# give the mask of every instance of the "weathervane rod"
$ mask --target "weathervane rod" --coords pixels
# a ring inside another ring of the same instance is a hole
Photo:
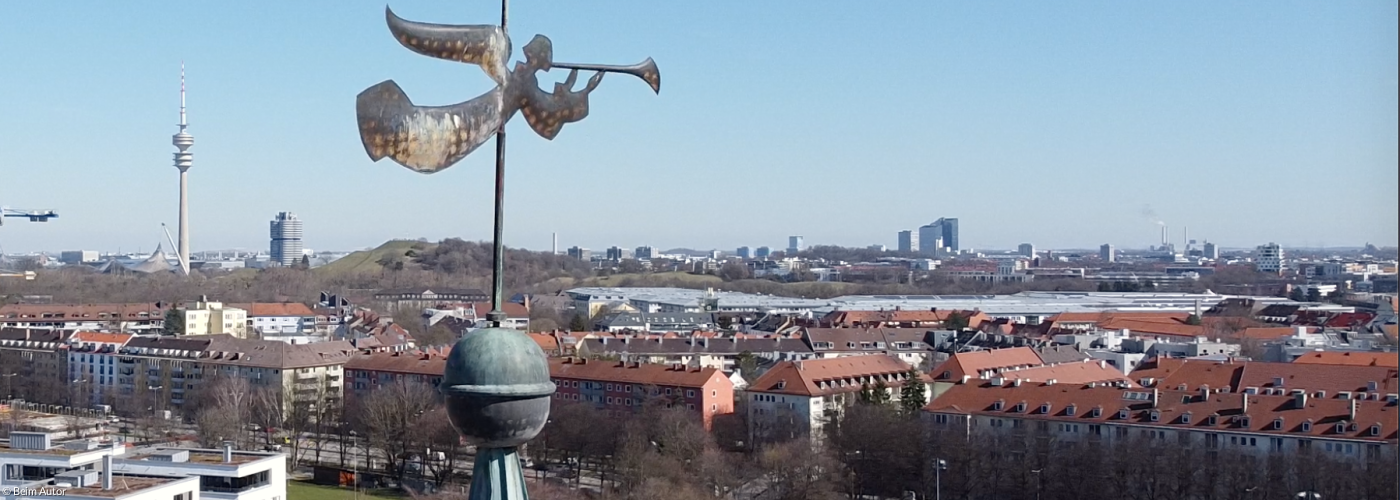
[[[503,280],[505,255],[503,241],[503,215],[505,164],[505,122],[502,122],[497,131],[495,139],[496,147],[495,195],[494,199],[495,211],[493,238],[493,282],[492,309],[487,315],[488,327],[499,328],[506,317],[503,311],[504,293],[504,284]],[[501,0],[501,32],[507,36],[508,6],[509,0]],[[510,55],[506,54],[507,62]]]

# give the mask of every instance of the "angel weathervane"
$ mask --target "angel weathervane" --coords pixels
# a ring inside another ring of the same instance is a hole
[[[424,173],[434,173],[455,164],[499,131],[519,111],[536,133],[547,139],[554,139],[564,124],[578,121],[588,116],[588,94],[596,88],[605,72],[628,73],[642,78],[659,94],[660,74],[651,58],[632,66],[568,64],[552,62],[552,41],[538,34],[523,48],[525,59],[508,72],[506,63],[513,49],[503,25],[447,25],[413,22],[402,19],[386,8],[389,30],[401,44],[412,51],[431,57],[478,65],[498,85],[484,94],[460,104],[432,107],[414,105],[392,79],[363,91],[357,98],[357,112],[362,141],[367,153],[375,161],[388,157],[410,169]],[[553,93],[538,88],[536,72],[553,68],[572,70],[565,82],[556,84]],[[579,70],[596,71],[582,90],[573,91]]]

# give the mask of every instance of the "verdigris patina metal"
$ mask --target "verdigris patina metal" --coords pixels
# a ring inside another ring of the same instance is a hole
[[[512,46],[507,31],[508,0],[502,0],[501,25],[443,25],[403,20],[386,7],[386,20],[391,33],[404,47],[425,56],[477,65],[497,84],[491,90],[466,102],[445,106],[419,106],[391,79],[371,87],[357,95],[356,110],[363,147],[374,162],[387,157],[416,172],[434,173],[451,166],[482,146],[491,135],[496,137],[494,250],[492,310],[486,317],[491,327],[474,331],[461,338],[450,353],[440,388],[453,426],[477,447],[470,500],[528,500],[517,449],[540,433],[548,418],[553,385],[544,353],[536,343],[517,330],[501,329],[504,285],[503,209],[506,124],[518,111],[539,136],[553,140],[565,124],[583,120],[589,113],[588,98],[607,72],[630,74],[644,80],[658,94],[661,75],[651,58],[632,66],[554,63],[551,40],[538,34],[522,49],[526,59],[507,69]],[[557,68],[571,70],[565,81],[555,84],[551,93],[538,87],[537,73]],[[583,88],[575,91],[579,71],[594,71]]]
[[[488,328],[473,331],[458,342],[449,354],[440,388],[453,426],[478,450],[473,471],[471,498],[504,500],[527,497],[517,447],[533,439],[545,426],[550,410],[550,398],[556,387],[551,381],[545,354],[535,342],[515,329]]]

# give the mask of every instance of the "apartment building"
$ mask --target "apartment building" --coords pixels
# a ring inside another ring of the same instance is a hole
[[[202,298],[198,301],[178,310],[182,320],[182,334],[187,335],[208,335],[227,334],[240,338],[247,338],[248,315],[247,311],[242,309],[207,300],[207,296]]]
[[[861,388],[884,384],[893,400],[899,400],[900,390],[906,383],[924,384],[927,399],[927,379],[909,380],[910,365],[894,357],[880,354],[872,354],[779,363],[754,381],[745,391],[751,441],[755,442],[802,436],[820,438],[824,424],[857,402]]]
[[[425,384],[435,389],[441,381],[445,370],[446,360],[449,349],[423,349],[415,351],[365,351],[354,354],[345,364],[344,371],[347,382],[345,397],[347,404],[353,406],[354,401],[361,401],[380,386],[400,381]]]
[[[1257,271],[1264,273],[1276,274],[1281,274],[1286,267],[1284,256],[1284,252],[1280,245],[1271,242],[1267,244],[1256,247],[1254,255],[1255,267]]]
[[[652,401],[670,408],[682,405],[699,416],[705,429],[710,430],[716,417],[734,413],[734,383],[720,371],[713,368],[690,368],[680,365],[661,365],[638,363],[591,361],[581,358],[550,359],[550,375],[556,386],[554,397],[557,401],[590,403],[600,408],[621,412],[638,411]]]
[[[206,499],[249,500],[287,500],[286,488],[287,480],[286,455],[280,453],[234,450],[230,448],[218,449],[160,448],[149,452],[125,454],[113,461],[113,467],[117,472],[169,476],[187,476],[198,479],[199,496]]]
[[[1341,457],[1394,460],[1398,440],[1396,399],[1393,395],[1383,400],[1315,396],[1303,391],[1273,395],[1228,392],[1228,388],[1203,388],[1198,391],[1165,390],[1094,384],[1027,383],[1015,379],[972,380],[958,384],[925,407],[925,420],[933,429],[964,433],[971,438],[979,433],[1044,432],[1065,443],[1083,440],[1125,445],[1158,444],[1214,450],[1228,448],[1258,454],[1320,452]]]
[[[68,357],[65,348],[70,332],[46,329],[28,329],[4,328],[0,331],[0,392],[0,396],[23,399],[27,401],[51,404],[60,404],[67,393]]]
[[[106,304],[11,304],[0,306],[0,326],[12,328],[124,332],[137,334],[158,333],[164,328],[165,309],[161,303],[110,303]]]
[[[478,302],[489,302],[492,298],[485,292],[478,289],[443,289],[414,288],[410,289],[387,289],[376,292],[373,297],[375,301],[384,303],[390,315],[401,309],[417,311],[443,303]]]
[[[337,404],[343,396],[343,366],[356,351],[348,343],[339,341],[294,345],[276,341],[243,339],[224,334],[220,335],[153,338],[135,337],[115,353],[101,355],[116,358],[118,407],[123,403],[163,411],[179,412],[185,407],[187,397],[202,383],[220,376],[246,378],[255,387],[263,387],[281,391],[287,409],[296,404],[314,408]]]
[[[69,397],[69,404],[77,405],[98,404],[111,405],[117,394],[117,383],[115,357],[107,355],[116,352],[134,337],[130,334],[85,332],[76,332],[67,339],[67,358],[69,391],[74,397]]]

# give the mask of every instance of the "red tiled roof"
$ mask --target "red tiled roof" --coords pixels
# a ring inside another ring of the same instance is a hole
[[[1268,388],[1281,387],[1287,389],[1304,389],[1310,391],[1326,391],[1330,395],[1340,391],[1392,393],[1400,392],[1397,388],[1397,371],[1392,368],[1377,366],[1358,366],[1287,363],[1246,362],[1236,386],[1236,392],[1249,387]],[[1368,386],[1373,381],[1376,385],[1376,390],[1370,390]],[[1282,386],[1276,386],[1277,379],[1282,379]]]
[[[1233,388],[1243,363],[1209,361],[1159,357],[1145,362],[1129,374],[1131,379],[1140,383],[1147,379],[1151,379],[1151,385],[1170,389],[1185,385],[1187,391],[1198,391],[1202,386],[1214,390],[1221,388]]]
[[[1400,368],[1400,353],[1360,352],[1350,352],[1323,351],[1309,353],[1295,359],[1293,363],[1310,364],[1340,365],[1357,366],[1377,366],[1393,368]]]
[[[1201,325],[1189,325],[1181,323],[1160,322],[1136,319],[1112,319],[1098,323],[1100,328],[1111,330],[1119,330],[1126,329],[1138,334],[1175,336],[1182,337],[1197,337],[1206,335],[1206,329]]]
[[[163,319],[165,311],[154,303],[103,303],[101,304],[11,304],[0,306],[0,317],[8,317],[43,320],[108,319],[99,315],[115,313],[124,319]],[[45,313],[51,316],[44,319]]]
[[[983,371],[1004,369],[1005,368],[1039,366],[1043,364],[1041,358],[1031,349],[1027,347],[1016,347],[1014,348],[1000,349],[966,352],[954,354],[946,361],[933,370],[934,378],[940,380],[960,380],[965,374],[977,379]]]
[[[128,334],[89,332],[84,331],[74,333],[70,338],[71,341],[85,343],[102,343],[124,345],[135,335]]]
[[[562,359],[550,359],[550,377],[577,380],[589,380],[676,387],[703,387],[713,380],[720,379],[728,381],[727,377],[717,369],[711,368],[692,369],[670,365],[614,362],[567,358]]]
[[[1141,384],[1145,379],[1152,379],[1152,383],[1147,385],[1173,390],[1197,391],[1204,385],[1211,389],[1226,388],[1234,392],[1241,392],[1250,387],[1261,389],[1302,389],[1310,392],[1323,391],[1330,396],[1342,391],[1389,393],[1397,393],[1397,369],[1380,366],[1355,366],[1297,363],[1280,363],[1233,361],[1227,362],[1158,358],[1144,364],[1129,375]],[[1370,390],[1368,384],[1375,381],[1376,390]],[[1282,379],[1283,384],[1276,386],[1277,379]]]
[[[924,409],[930,412],[1078,422],[1157,426],[1171,428],[1305,435],[1323,438],[1356,439],[1376,441],[1394,441],[1398,438],[1397,406],[1385,401],[1367,401],[1217,393],[1204,396],[1193,392],[1129,390],[1115,387],[1092,387],[1064,384],[1029,384],[996,386],[980,381],[952,386]],[[1336,427],[1337,422],[1356,422],[1356,426],[1347,426],[1339,433]],[[1380,426],[1380,436],[1372,436],[1370,430],[1373,425]],[[1128,410],[1127,419],[1119,419],[1119,410]],[[1308,431],[1301,429],[1304,422],[1313,423]],[[1276,418],[1282,425],[1280,429],[1273,428]],[[1101,409],[1099,416],[1093,416],[1093,408]],[[1072,416],[1067,408],[1072,405],[1076,408]],[[1042,405],[1047,403],[1049,412],[1042,412]],[[1127,399],[1129,394],[1137,394],[1139,398]],[[1001,410],[994,409],[997,402],[1002,403]],[[1151,417],[1155,410],[1158,418],[1154,422]],[[1354,404],[1356,418],[1350,418]],[[1213,425],[1210,420],[1212,414],[1217,417]],[[1237,417],[1249,416],[1248,422]]]
[[[544,333],[529,333],[528,336],[537,343],[546,354],[549,355],[557,352],[559,348],[559,342],[554,336]]]
[[[1093,323],[1097,324],[1102,321],[1115,320],[1132,320],[1165,323],[1180,323],[1186,320],[1190,313],[1182,312],[1145,312],[1129,311],[1125,312],[1115,311],[1107,311],[1103,312],[1068,312],[1057,314],[1046,319],[1047,322],[1056,323]]]
[[[892,377],[909,371],[911,366],[901,360],[884,354],[872,354],[800,361],[785,361],[777,363],[749,386],[748,391],[798,395],[810,397],[832,394],[856,392],[861,389],[862,381],[869,377],[885,378],[888,387],[896,387],[903,384]]]
[[[426,352],[422,351],[361,353],[356,355],[346,362],[344,368],[348,370],[370,371],[375,372],[442,376],[445,370],[447,350],[433,352]]]

